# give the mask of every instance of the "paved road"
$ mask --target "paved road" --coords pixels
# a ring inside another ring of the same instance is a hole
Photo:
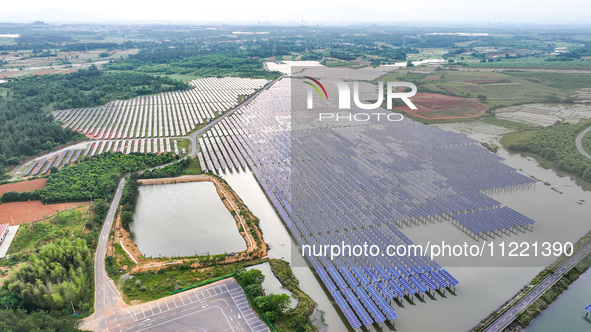
[[[591,155],[586,152],[583,148],[582,143],[582,139],[585,135],[591,131],[591,127],[589,127],[579,134],[576,138],[576,146],[579,152],[588,158],[591,159]]]
[[[106,249],[110,231],[112,227],[125,183],[125,178],[122,178],[120,181],[103,225],[98,242],[94,265],[95,291],[95,312],[91,316],[84,320],[82,327],[84,329],[98,331],[106,330],[106,317],[111,314],[111,310],[121,304],[124,304],[118,291],[112,280],[108,277],[105,268]]]
[[[528,307],[565,274],[589,253],[591,252],[591,242],[589,242],[580,249],[559,266],[555,271],[548,276],[540,283],[533,288],[530,293],[523,298],[507,311],[493,322],[485,331],[488,332],[499,332],[504,330],[516,317],[520,313]]]
[[[272,81],[268,84],[262,89],[258,91],[252,96],[238,106],[224,113],[219,117],[215,119],[208,124],[202,128],[189,135],[188,138],[191,139],[191,152],[190,154],[192,158],[196,158],[198,150],[197,149],[197,141],[198,137],[202,136],[205,132],[215,125],[224,118],[232,114],[242,107],[247,105],[259,95],[262,91],[266,90],[270,87],[281,78]]]
[[[112,227],[125,183],[125,179],[121,179],[101,231],[95,258],[95,313],[84,320],[80,329],[94,331],[178,331],[182,330],[205,331],[264,332],[269,332],[268,327],[252,309],[242,289],[233,278],[220,281],[205,286],[180,293],[154,301],[134,306],[127,305],[123,300],[112,279],[107,276],[105,268],[106,247],[110,231]]]
[[[105,268],[106,248],[110,231],[112,227],[125,183],[124,177],[120,182],[102,228],[96,252],[94,269],[95,277],[95,311],[92,315],[85,319],[81,327],[83,330],[102,331],[116,330],[121,326],[121,318],[125,324],[126,331],[135,329],[139,324],[146,327],[146,323],[136,316],[131,316],[135,323],[131,322],[125,315],[121,316],[122,308],[134,310],[137,306],[129,307],[122,299],[113,281],[107,276]],[[269,88],[276,80],[275,80],[237,107],[225,113],[189,136],[192,142],[191,157],[197,157],[197,139],[224,118],[232,114],[240,108],[248,104],[261,92]],[[209,320],[222,321],[218,319],[207,319],[212,310],[203,308],[199,309],[197,304],[177,312],[177,308],[168,310],[168,314],[159,316],[158,320],[169,316],[174,317],[175,324],[180,324],[188,315],[184,316],[180,314],[190,308],[194,309],[191,314],[190,322],[200,315],[206,314],[205,318],[197,321]],[[264,329],[259,329],[259,324],[253,325],[249,323],[247,328],[241,327],[238,331],[269,331],[263,322]],[[208,331],[231,331],[226,328],[218,330],[214,329]],[[240,302],[235,305],[239,310],[244,301]],[[247,309],[252,310],[246,300]],[[154,168],[160,168],[167,165],[162,165]],[[237,288],[241,291],[243,290],[236,284]],[[260,318],[254,314],[261,324]],[[163,320],[160,325],[165,324]],[[194,311],[199,310],[200,314]],[[147,329],[138,329],[142,331]]]
[[[566,273],[588,254],[591,252],[591,242],[588,242],[587,244],[568,259],[558,268],[551,274],[547,277],[539,284],[533,288],[531,292],[510,309],[494,321],[485,331],[495,332],[496,331],[503,331],[516,317],[520,313],[528,307]],[[578,135],[576,139],[576,146],[580,153],[581,153],[591,160],[591,156],[582,148],[582,139],[587,133],[591,132],[591,126]]]
[[[134,332],[147,331],[195,331],[262,332],[269,332],[269,329],[256,313],[252,309],[242,289],[234,279],[230,278],[210,284],[205,286],[139,305],[122,307],[106,318],[108,331],[130,331]]]

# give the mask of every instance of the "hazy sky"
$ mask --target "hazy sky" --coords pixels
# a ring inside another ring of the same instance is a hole
[[[79,0],[15,0],[3,2],[0,8],[0,21],[21,21],[42,20],[50,22],[60,21],[65,22],[104,21],[120,22],[124,21],[181,22],[229,22],[252,23],[260,21],[285,22],[289,21],[298,22],[302,20],[308,22],[375,22],[386,23],[409,22],[464,22],[488,24],[507,23],[556,23],[591,24],[591,0],[565,0],[561,1],[549,0],[524,1],[516,0],[445,0],[391,1],[309,0],[286,1],[270,0],[255,1],[233,0],[212,1],[204,0],[168,0],[164,1],[110,0],[93,1],[86,3]]]

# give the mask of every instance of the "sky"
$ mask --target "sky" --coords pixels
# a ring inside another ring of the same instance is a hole
[[[471,0],[447,0],[391,1],[311,0],[285,1],[269,0],[255,1],[233,0],[214,1],[194,0],[139,1],[135,0],[106,0],[87,2],[76,0],[15,0],[3,1],[0,11],[0,21],[9,22],[29,22],[37,20],[55,23],[64,22],[83,22],[144,23],[148,22],[161,23],[256,23],[260,22],[283,23],[291,22],[308,24],[325,22],[340,23],[426,23],[430,22],[495,24],[504,23],[551,24],[591,24],[591,0],[565,0],[561,1],[549,0],[491,0],[487,1]]]

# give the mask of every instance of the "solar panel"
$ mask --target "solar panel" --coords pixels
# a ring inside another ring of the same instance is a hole
[[[381,310],[389,321],[392,321],[399,317],[398,316],[391,306],[390,306],[374,286],[370,284],[370,285],[365,286],[367,291],[371,297],[376,303]]]
[[[360,322],[353,312],[351,308],[342,296],[340,292],[336,291],[336,292],[331,293],[332,297],[334,298],[336,303],[345,316],[347,320],[353,329],[357,329],[361,327],[361,323]]]
[[[355,292],[376,323],[383,323],[386,319],[374,302],[368,295],[362,286],[358,286],[358,287],[354,289]]]
[[[413,242],[397,228],[402,225],[411,225],[445,215],[462,216],[478,216],[480,221],[472,230],[480,232],[488,232],[525,222],[527,217],[518,215],[483,193],[491,189],[528,185],[535,181],[518,173],[503,163],[503,159],[481,147],[479,143],[464,135],[427,126],[407,119],[391,124],[369,122],[361,125],[331,124],[322,125],[310,120],[310,112],[298,108],[291,96],[293,79],[281,79],[204,136],[203,154],[221,171],[226,172],[231,165],[241,164],[241,156],[252,172],[299,244],[352,244],[375,243],[383,250],[387,244],[409,245]],[[418,255],[398,257],[385,256],[326,259],[318,259],[326,273],[317,268],[321,280],[332,293],[341,290],[353,307],[354,300],[347,297],[350,288],[375,289],[384,300],[457,284],[456,280],[429,257]],[[473,211],[494,211],[480,214]]]
[[[365,327],[369,326],[373,324],[373,320],[372,319],[356,297],[350,289],[345,289],[343,292],[348,302],[351,306],[355,313],[356,313]]]

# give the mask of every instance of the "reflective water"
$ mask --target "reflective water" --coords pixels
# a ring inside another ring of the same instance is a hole
[[[544,310],[540,316],[531,322],[526,331],[531,332],[575,331],[591,331],[591,313],[586,321],[585,317],[585,307],[591,304],[591,270],[589,270],[578,278],[575,282],[570,285],[568,289],[553,302],[548,308]]]
[[[487,257],[474,260],[436,260],[461,282],[454,293],[447,292],[411,302],[404,300],[401,306],[393,306],[399,317],[395,325],[396,331],[468,331],[503,304],[555,259],[551,257],[542,258],[522,257],[510,261]],[[524,174],[542,180],[532,189],[491,194],[493,198],[536,221],[533,232],[503,237],[495,241],[544,241],[575,242],[591,228],[591,195],[589,186],[585,184],[583,189],[575,183],[576,179],[543,168],[531,158],[509,153],[501,149],[498,154],[506,159],[506,164],[520,170]],[[251,172],[224,174],[228,182],[256,215],[260,218],[265,240],[271,245],[270,256],[286,259],[296,266],[302,266],[302,258],[298,256],[291,257],[293,241],[254,178]],[[325,319],[330,331],[346,331],[346,322],[330,301],[326,291],[308,268],[295,267],[294,272],[300,280],[301,287],[319,303],[319,309],[325,312]],[[432,224],[402,228],[403,232],[415,243],[424,244],[428,241],[445,241],[449,243],[478,243],[448,222],[437,222]],[[475,139],[494,143],[506,129],[477,122],[469,123],[438,125],[444,129],[462,132]],[[549,182],[549,187],[542,182]]]
[[[190,182],[186,183],[140,186],[136,211],[134,215],[135,220],[130,227],[134,241],[142,253],[148,257],[171,256],[188,256],[198,254],[217,254],[242,251],[246,249],[245,241],[239,233],[234,219],[219,197],[214,184],[210,182]]]

